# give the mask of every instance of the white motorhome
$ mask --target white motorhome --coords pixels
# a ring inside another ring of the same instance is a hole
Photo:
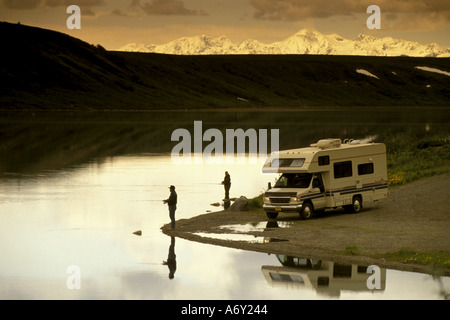
[[[368,266],[352,264],[346,264],[328,261],[304,258],[285,255],[276,255],[278,260],[282,265],[271,266],[267,265],[261,267],[261,270],[267,282],[273,287],[280,286],[291,289],[302,289],[302,288],[314,290],[320,295],[325,295],[331,297],[339,297],[343,291],[360,292],[368,291],[373,292],[380,292],[385,290],[386,286],[386,269],[382,268],[377,269],[376,273],[368,272]]]
[[[268,157],[263,167],[263,173],[282,173],[274,186],[265,192],[263,208],[269,218],[275,219],[280,212],[298,212],[303,219],[310,219],[314,212],[319,212],[329,208],[344,207],[355,213],[360,212],[364,203],[371,202],[387,197],[388,193],[387,176],[386,149],[385,145],[381,143],[361,143],[357,140],[348,140],[343,142],[339,139],[323,139],[309,147],[275,152]]]

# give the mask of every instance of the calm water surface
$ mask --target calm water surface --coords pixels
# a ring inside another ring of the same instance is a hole
[[[335,137],[360,139],[385,133],[404,132],[408,134],[430,135],[450,132],[450,113],[444,108],[406,108],[306,110],[300,112],[182,113],[111,114],[107,113],[77,114],[0,114],[0,299],[336,299],[442,299],[450,287],[449,277],[434,279],[429,275],[383,269],[382,289],[370,291],[366,285],[367,274],[361,266],[342,266],[329,261],[311,261],[301,257],[285,257],[225,248],[178,239],[174,241],[160,231],[161,226],[169,222],[167,206],[161,202],[169,196],[168,186],[175,185],[179,196],[177,219],[189,218],[210,211],[221,210],[210,204],[223,201],[224,191],[221,185],[225,170],[230,171],[232,182],[230,197],[258,196],[275,177],[261,174],[262,163],[226,164],[174,164],[167,155],[175,144],[169,137],[176,128],[193,129],[193,121],[202,120],[203,130],[216,127],[223,132],[228,128],[280,129],[280,148],[304,146],[321,138]],[[79,269],[80,289],[68,289],[67,281],[74,275],[67,271],[71,265]],[[169,278],[169,266],[162,263],[168,260],[169,250],[176,254],[176,268],[173,280]],[[142,230],[142,236],[133,235],[136,230]]]
[[[56,171],[45,171],[38,174],[6,174],[0,181],[0,299],[329,299],[439,299],[450,286],[449,278],[434,279],[426,274],[384,270],[382,289],[370,291],[366,286],[366,278],[360,279],[357,273],[333,275],[333,262],[316,261],[314,270],[304,259],[296,259],[296,268],[282,267],[286,257],[225,248],[191,242],[176,238],[173,247],[176,257],[176,270],[173,279],[169,279],[169,267],[163,263],[168,257],[171,238],[161,233],[160,227],[169,222],[167,206],[160,201],[168,197],[168,185],[176,184],[179,197],[177,219],[187,218],[219,208],[209,205],[222,200],[224,188],[220,185],[225,169],[230,172],[232,180],[231,196],[253,196],[260,192],[273,177],[261,174],[261,164],[208,164],[174,165],[169,156],[140,155],[115,157]],[[80,289],[68,289],[66,282],[70,275],[66,271],[71,264],[80,268]],[[270,277],[267,272],[275,267],[284,269],[289,276]],[[312,280],[319,276],[329,275],[329,285],[320,287]],[[142,230],[142,236],[133,235],[135,230]]]

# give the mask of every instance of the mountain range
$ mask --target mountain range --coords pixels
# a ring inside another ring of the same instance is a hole
[[[319,32],[310,30],[302,30],[282,41],[266,44],[256,40],[247,40],[235,43],[225,36],[215,37],[203,35],[181,38],[162,45],[130,43],[118,49],[118,51],[139,52],[147,52],[182,55],[219,55],[242,54],[305,54],[328,55],[349,55],[372,56],[401,56],[424,57],[450,57],[450,48],[443,48],[434,43],[424,45],[417,42],[395,39],[391,37],[377,37],[360,34],[355,40],[346,39],[336,34],[323,35]]]

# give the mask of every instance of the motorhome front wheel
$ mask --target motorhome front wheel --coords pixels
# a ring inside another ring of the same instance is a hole
[[[302,219],[306,220],[311,218],[313,214],[313,209],[311,204],[309,203],[304,203],[301,210],[300,215]]]

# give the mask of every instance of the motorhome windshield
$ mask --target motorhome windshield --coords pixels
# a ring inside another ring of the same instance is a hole
[[[312,175],[311,173],[284,173],[278,180],[275,185],[275,187],[282,188],[305,188],[309,187],[311,181]]]

